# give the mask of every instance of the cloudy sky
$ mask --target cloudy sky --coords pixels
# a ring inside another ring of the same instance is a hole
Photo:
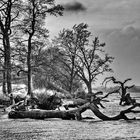
[[[89,24],[89,29],[94,36],[98,36],[101,42],[106,42],[106,49],[109,54],[115,57],[114,63],[112,65],[114,72],[110,75],[114,75],[117,79],[123,80],[126,78],[131,78],[136,85],[140,85],[140,14],[139,16],[140,10],[140,0],[56,0],[56,3],[62,4],[65,8],[64,15],[61,17],[54,17],[48,16],[46,20],[46,25],[50,32],[50,37],[57,36],[58,32],[64,28],[72,28],[73,24],[78,24],[82,22]]]

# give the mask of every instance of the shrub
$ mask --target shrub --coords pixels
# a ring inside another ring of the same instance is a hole
[[[59,106],[60,106],[62,102],[60,97],[58,97],[56,93],[53,93],[52,95],[48,92],[50,91],[45,90],[47,91],[42,92],[38,93],[40,92],[36,93],[36,96],[38,100],[39,101],[38,106],[40,109],[50,110],[54,110]]]
[[[86,97],[86,93],[83,89],[82,91],[78,91],[75,95],[76,99],[77,98],[85,99]]]

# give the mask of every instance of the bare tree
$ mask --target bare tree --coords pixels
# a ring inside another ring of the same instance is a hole
[[[81,80],[85,83],[88,89],[88,94],[92,93],[92,84],[97,80],[97,76],[106,72],[108,72],[112,71],[112,70],[109,65],[113,60],[113,57],[112,57],[107,54],[105,54],[103,48],[105,47],[105,43],[100,43],[98,37],[95,37],[95,38],[90,45],[90,41],[91,34],[92,33],[87,30],[88,26],[87,24],[81,23],[81,24],[73,26],[72,30],[63,30],[60,34],[57,40],[59,42],[58,44],[62,49],[65,52],[66,60],[64,63],[68,66],[71,72],[71,83],[72,85],[73,76],[74,78],[75,74],[79,76]]]
[[[124,85],[129,81],[133,79],[129,78],[123,81],[124,82],[117,80],[115,79],[117,78],[112,77],[108,77],[106,78],[105,78],[102,84],[106,83],[105,84],[105,86],[106,86],[108,82],[112,81],[114,84],[118,84],[119,85],[119,89],[121,89],[121,94],[120,103],[118,104],[122,105],[122,101],[123,102],[127,101],[125,99],[127,92],[127,90],[134,87],[136,85],[126,86]]]
[[[75,68],[76,55],[78,51],[78,46],[76,44],[75,39],[75,35],[77,35],[73,32],[75,31],[63,29],[64,30],[60,32],[58,37],[56,37],[53,41],[55,42],[53,42],[55,46],[57,46],[60,50],[60,51],[63,55],[63,59],[59,59],[63,65],[67,70],[66,69],[67,73],[67,79],[69,82],[68,87],[69,85],[69,92],[71,93],[73,92],[74,80],[77,76],[77,72]]]

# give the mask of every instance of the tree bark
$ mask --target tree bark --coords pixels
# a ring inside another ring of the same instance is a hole
[[[12,90],[11,81],[11,50],[10,45],[9,38],[8,36],[6,40],[7,44],[7,57],[6,55],[7,59],[7,90],[8,94],[11,94]]]
[[[11,81],[11,50],[10,43],[8,35],[8,33],[5,33],[5,35],[3,38],[5,53],[4,58],[5,56],[4,60],[5,58],[4,66],[5,64],[4,68],[5,66],[5,74],[6,80],[7,92],[9,96],[10,94],[10,103],[13,104],[14,103],[13,100],[13,95],[11,95],[12,90]]]
[[[9,118],[27,118],[38,119],[53,118],[57,118],[66,119],[70,120],[68,119],[73,119],[75,118],[74,114],[68,113],[70,112],[63,111],[59,112],[61,111],[50,111],[38,110],[35,110],[31,111],[23,111],[25,112],[21,111],[17,111],[19,112],[13,111],[9,113]]]
[[[72,66],[70,76],[70,85],[69,89],[70,95],[72,93],[73,83],[74,78],[74,74],[75,60],[75,56],[76,55],[72,56],[71,60],[72,62]]]
[[[3,77],[2,88],[3,94],[7,95],[6,94],[6,74],[4,70],[3,72]]]
[[[2,75],[5,77],[5,81],[3,82],[6,82],[2,84],[6,85],[7,89],[6,87],[7,91],[8,92],[6,93],[11,94],[12,90],[11,83],[11,51],[9,39],[8,34],[5,33],[3,37],[3,41],[4,51],[4,73],[6,74]]]

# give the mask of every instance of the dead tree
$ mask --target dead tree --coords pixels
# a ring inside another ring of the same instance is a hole
[[[99,91],[95,93],[89,97],[89,95],[88,93],[88,97],[84,98],[86,99],[78,98],[70,100],[73,101],[71,103],[63,104],[63,107],[67,110],[69,110],[69,108],[76,108],[77,107],[78,108],[87,103],[94,103],[94,104],[99,110],[99,105],[101,108],[105,108],[103,104],[100,102],[110,102],[104,98],[107,98],[110,94],[117,93],[118,93],[118,90],[114,90],[116,91],[112,91],[101,97],[98,97],[98,95],[103,95],[103,92],[101,91]]]
[[[134,110],[135,108],[140,107],[140,103],[135,103],[137,104],[133,105],[127,109],[122,111],[117,115],[113,117],[109,117],[102,113],[97,107],[94,103],[89,103],[89,102],[80,107],[81,108],[65,111],[49,110],[50,111],[42,110],[38,110],[22,111],[12,111],[8,113],[9,118],[25,118],[40,119],[55,118],[59,118],[69,120],[74,119],[81,120],[82,118],[81,114],[88,109],[89,109],[99,118],[104,121],[121,120],[119,119],[130,120],[136,120],[136,118],[128,118],[126,114],[131,113],[140,113],[140,110]]]
[[[125,86],[125,83],[133,79],[129,78],[125,80],[122,82],[118,80],[115,79],[117,78],[112,77],[108,77],[106,78],[105,78],[102,84],[106,83],[105,84],[105,88],[107,84],[107,83],[111,81],[115,84],[118,84],[119,86],[119,88],[121,91],[120,95],[121,93],[120,103],[118,104],[122,105],[123,101],[125,105],[127,101],[127,97],[126,99],[127,95],[127,90],[135,86],[136,85],[129,86]],[[131,102],[133,105],[133,98]],[[131,96],[130,99],[131,101]]]
[[[22,111],[13,111],[9,112],[8,116],[10,117],[8,118],[27,118],[38,119],[53,118],[59,118],[69,120],[74,119],[72,120],[78,119],[76,120],[81,120],[82,118],[81,113],[85,111],[89,108],[89,103],[85,104],[79,108],[77,109],[65,111],[51,110],[38,110]]]
[[[130,120],[136,120],[135,116],[134,118],[128,118],[126,115],[126,114],[131,113],[140,113],[140,111],[138,110],[133,110],[137,107],[140,107],[140,104],[138,103],[136,103],[136,104],[127,109],[122,111],[117,115],[113,117],[109,117],[105,115],[101,112],[98,110],[98,109],[94,104],[90,104],[89,106],[93,113],[99,118],[104,121],[121,120],[119,119]]]
[[[58,110],[38,110],[40,109],[24,110],[26,111],[21,110],[17,111],[17,110],[10,111],[8,115],[10,119],[11,118],[25,118],[40,119],[55,118],[59,118],[69,120],[79,120],[83,119],[82,117],[82,113],[88,109],[89,109],[99,118],[104,121],[108,121],[124,119],[125,120],[134,120],[137,118],[128,118],[126,114],[131,113],[140,113],[140,110],[138,110],[134,109],[140,107],[140,103],[136,103],[130,107],[124,110],[123,110],[117,115],[113,117],[110,117],[102,113],[99,109],[98,105],[102,104],[99,102],[104,101],[105,97],[106,98],[111,94],[116,93],[119,91],[117,90],[110,92],[105,95],[101,97],[92,98],[94,99],[89,101],[85,100],[86,102],[82,103],[84,104],[75,109],[71,110],[62,111]],[[97,95],[101,94],[101,92],[97,92],[96,96]]]

